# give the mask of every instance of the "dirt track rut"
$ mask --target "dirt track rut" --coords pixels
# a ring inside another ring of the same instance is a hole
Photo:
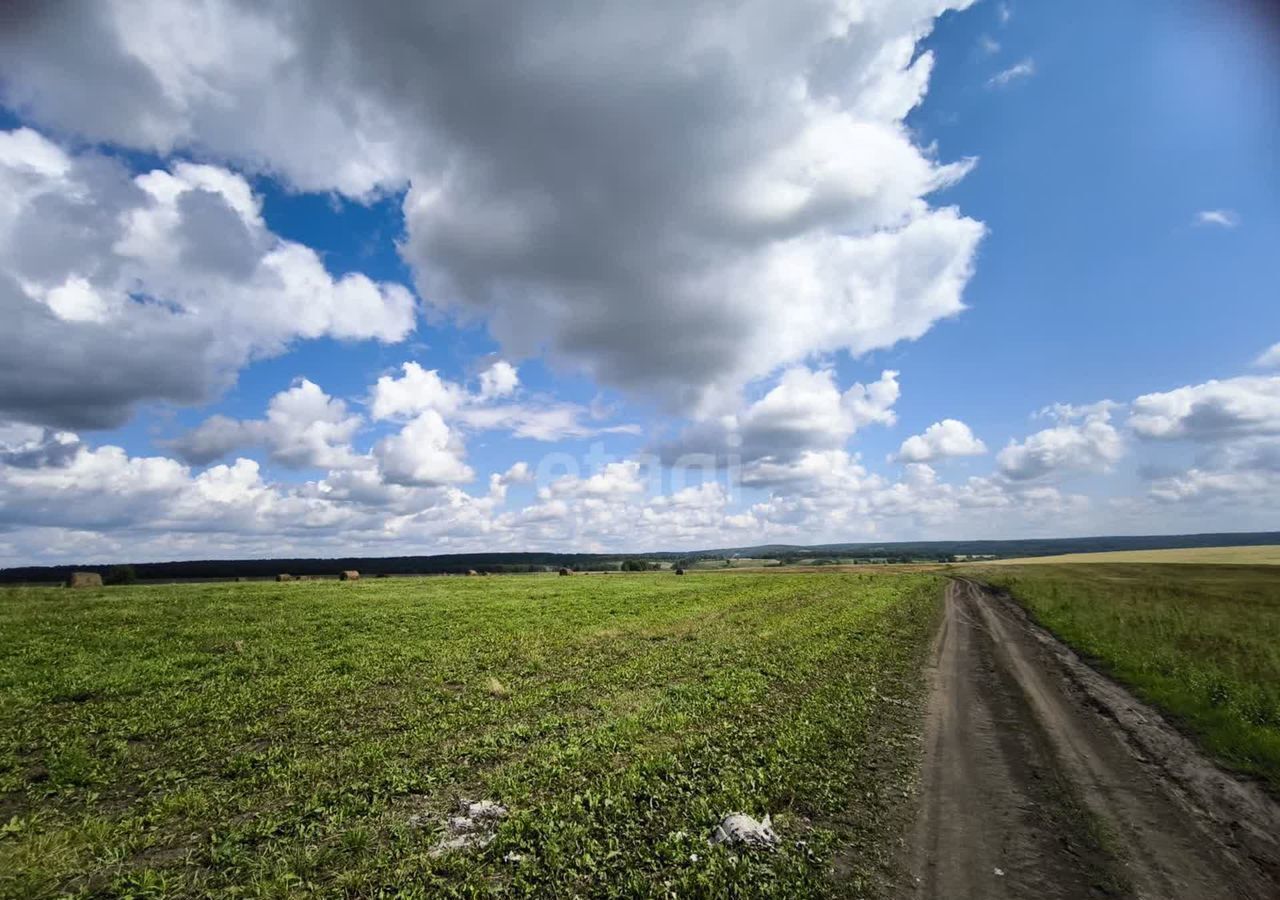
[[[947,588],[946,610],[932,665],[920,804],[907,862],[912,878],[901,894],[918,898],[1075,898],[1107,896],[1150,898],[1255,898],[1265,900],[1280,897],[1280,807],[1258,787],[1219,771],[1157,714],[1093,670],[1029,619],[1015,603],[968,581],[953,581]]]

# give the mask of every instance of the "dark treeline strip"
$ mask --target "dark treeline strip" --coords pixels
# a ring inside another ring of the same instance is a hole
[[[174,580],[271,577],[281,572],[296,575],[334,575],[343,570],[358,570],[365,576],[390,575],[461,574],[472,570],[485,573],[514,573],[568,568],[577,571],[617,570],[627,558],[687,565],[694,561],[737,557],[777,559],[783,564],[817,556],[876,561],[949,561],[962,556],[1020,557],[1086,552],[1280,544],[1280,532],[1147,536],[1110,536],[1071,538],[830,544],[813,546],[770,545],[685,552],[655,552],[639,554],[495,553],[452,554],[390,557],[294,558],[184,561],[132,563],[138,580]],[[94,571],[107,576],[118,563],[0,568],[0,583],[62,581],[73,571]]]

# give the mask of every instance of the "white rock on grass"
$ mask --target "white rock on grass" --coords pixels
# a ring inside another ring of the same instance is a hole
[[[443,839],[428,852],[431,857],[438,857],[453,852],[471,849],[482,849],[492,842],[494,835],[479,833],[467,833]]]
[[[771,817],[767,814],[761,822],[744,813],[734,813],[724,817],[714,830],[709,841],[712,845],[724,843],[734,846],[744,846],[754,849],[774,850],[777,846],[780,840],[772,828]]]
[[[475,802],[460,801],[459,808],[467,818],[480,822],[492,822],[505,818],[508,814],[507,808],[497,802],[488,800],[482,800]]]
[[[429,853],[433,856],[440,856],[450,852],[471,849],[482,849],[492,842],[497,823],[508,815],[507,808],[496,802],[487,800],[475,801],[461,800],[458,806],[460,815],[449,817],[446,828],[453,835],[442,839]]]

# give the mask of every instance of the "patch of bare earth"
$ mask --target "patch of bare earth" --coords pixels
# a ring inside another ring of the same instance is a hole
[[[911,874],[900,895],[921,898],[1076,898],[1106,896],[1153,898],[1280,898],[1280,806],[1258,786],[1222,771],[1156,712],[1081,661],[1076,654],[1030,620],[1013,601],[965,580],[948,586],[945,615],[932,662],[919,809],[904,862]]]

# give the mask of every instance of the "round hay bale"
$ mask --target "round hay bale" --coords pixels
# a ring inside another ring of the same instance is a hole
[[[292,575],[285,573],[281,573],[275,577],[276,582],[287,582],[295,580]]]
[[[569,576],[573,573],[567,568],[563,567],[559,569],[558,574],[561,576]]]
[[[477,577],[479,574],[475,569],[470,569],[466,572],[466,576],[471,577]]]
[[[102,576],[96,572],[72,572],[65,585],[70,588],[81,588],[102,587],[103,583]]]
[[[340,573],[340,581],[356,581],[360,579],[360,573],[355,570],[345,570]]]

